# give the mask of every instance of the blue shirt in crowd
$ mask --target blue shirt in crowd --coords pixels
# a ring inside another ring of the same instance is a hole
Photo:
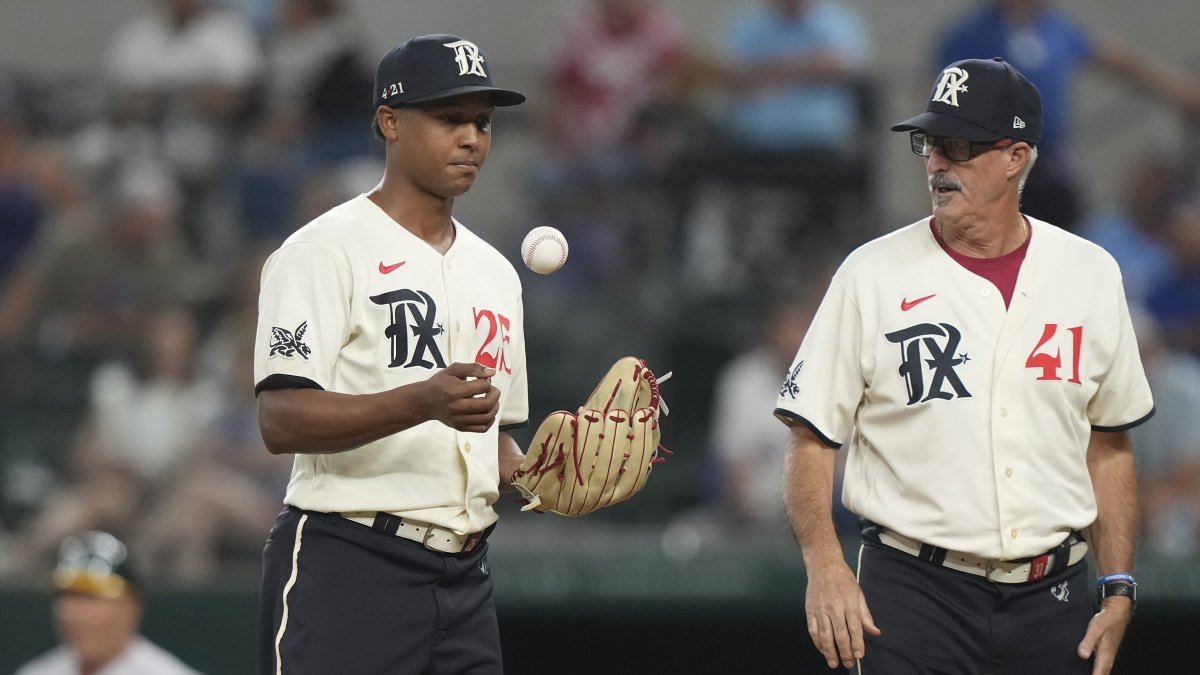
[[[729,132],[742,143],[767,149],[825,146],[836,147],[847,141],[856,130],[858,113],[857,91],[847,83],[798,83],[777,88],[756,90],[730,104],[725,120]],[[771,6],[757,6],[733,18],[726,36],[726,46],[733,62],[743,66],[800,56],[808,52],[830,49],[837,50],[853,68],[865,62],[869,54],[869,35],[861,18],[849,8],[832,2],[815,2],[796,21],[783,16]]]
[[[1052,9],[1043,9],[1029,24],[1015,25],[1008,23],[995,6],[989,6],[968,16],[945,35],[938,56],[937,68],[962,59],[1001,57],[1013,65],[1039,89],[1043,106],[1043,135],[1039,147],[1041,154],[1062,152],[1070,111],[1070,89],[1073,78],[1092,56],[1092,47],[1082,28],[1064,14]]]

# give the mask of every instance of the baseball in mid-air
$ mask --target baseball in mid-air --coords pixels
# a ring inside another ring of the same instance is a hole
[[[546,275],[551,274],[561,269],[567,260],[569,247],[566,239],[560,231],[550,226],[541,226],[533,228],[525,237],[521,247],[522,259],[526,266],[536,273]]]

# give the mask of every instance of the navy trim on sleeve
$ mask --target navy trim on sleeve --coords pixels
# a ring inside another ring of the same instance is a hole
[[[256,385],[255,392],[256,398],[262,391],[282,389],[299,389],[303,388],[323,390],[321,386],[310,379],[298,376],[278,374],[274,374],[267,377]]]
[[[1156,413],[1156,408],[1152,408],[1150,412],[1141,418],[1132,422],[1122,425],[1112,427],[1108,427],[1095,425],[1091,427],[1093,431],[1108,432],[1119,432],[1128,430],[1138,426],[1149,420]]]
[[[805,418],[790,411],[782,408],[776,408],[773,413],[778,417],[785,417],[791,420],[798,421],[808,428],[821,442],[834,449],[839,449],[843,443],[834,441],[820,431],[815,425]]]
[[[519,422],[501,425],[498,430],[502,432],[507,432],[511,430],[526,428],[528,425],[528,420]]]

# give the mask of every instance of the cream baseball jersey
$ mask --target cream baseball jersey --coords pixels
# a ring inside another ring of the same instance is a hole
[[[279,386],[314,387],[347,394],[374,393],[425,380],[453,362],[475,362],[497,370],[492,382],[500,391],[498,422],[485,433],[461,433],[437,421],[429,421],[355,449],[335,454],[297,454],[284,502],[301,508],[324,512],[385,511],[447,527],[462,533],[481,531],[498,519],[491,506],[498,497],[498,431],[525,425],[528,414],[521,283],[513,266],[496,250],[455,220],[456,239],[444,256],[398,224],[362,194],[320,216],[290,236],[267,260],[262,275],[255,358],[256,391]]]
[[[1151,395],[1141,364],[1117,264],[1103,249],[1043,222],[1028,218],[1031,236],[1008,309],[994,284],[962,267],[939,246],[925,219],[861,246],[838,269],[781,388],[775,415],[802,422],[830,447],[848,446],[842,498],[848,509],[883,526],[932,545],[991,558],[1014,559],[1038,555],[1060,543],[1069,531],[1089,526],[1096,517],[1096,505],[1085,458],[1091,430],[1116,431],[1134,427],[1154,413]]]

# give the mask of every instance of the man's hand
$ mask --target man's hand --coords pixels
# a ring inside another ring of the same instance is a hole
[[[814,644],[824,656],[830,669],[837,668],[840,662],[845,668],[852,668],[865,654],[864,630],[874,636],[881,636],[881,631],[875,626],[864,596],[851,569],[841,560],[824,571],[817,573],[810,569],[806,598],[806,611],[808,631]]]
[[[487,431],[495,421],[499,403],[499,390],[491,385],[490,379],[497,371],[474,363],[453,363],[430,378],[425,384],[422,400],[427,418],[437,420],[450,427],[460,431],[481,433]]]
[[[787,515],[802,549],[809,581],[806,594],[807,627],[814,644],[825,657],[830,668],[838,668],[839,661],[849,669],[865,654],[864,629],[875,637],[882,633],[875,625],[862,591],[846,561],[834,527],[831,514],[832,484],[835,465],[835,450],[826,446],[805,426],[780,417],[792,428],[784,466],[783,494]]]
[[[1086,659],[1094,657],[1092,675],[1107,675],[1113,667],[1117,651],[1126,630],[1132,611],[1132,604],[1127,597],[1110,597],[1105,599],[1100,611],[1090,620],[1087,631],[1077,650],[1080,657]]]

